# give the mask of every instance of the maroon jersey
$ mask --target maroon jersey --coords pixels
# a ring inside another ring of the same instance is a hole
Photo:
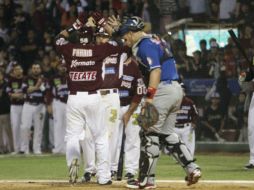
[[[8,94],[17,93],[23,93],[22,86],[23,78],[20,79],[12,77],[9,77],[6,89],[6,91]],[[23,99],[14,99],[10,98],[11,104],[14,105],[23,105],[24,101],[24,97]]]
[[[111,55],[105,58],[103,62],[103,75],[104,77],[103,82],[102,89],[113,88],[117,88],[119,83],[118,80],[122,77],[123,73],[123,69],[124,61],[126,61],[128,52],[120,52]]]
[[[182,101],[180,109],[177,114],[176,121],[176,126],[181,126],[186,123],[192,123],[194,120],[198,115],[198,113],[195,105],[193,101],[189,98],[185,96]]]
[[[23,92],[25,95],[25,102],[28,102],[34,104],[44,103],[44,99],[45,91],[43,88],[37,90],[30,93],[27,92],[27,90],[30,86],[31,87],[35,86],[38,80],[39,79],[34,78],[30,76],[23,80],[22,87]],[[43,86],[46,88],[46,84],[45,79],[43,79],[44,81],[42,85]]]
[[[142,75],[138,67],[137,63],[133,60],[131,60],[128,64],[124,64],[123,71],[123,75],[119,81],[119,90],[120,100],[121,106],[125,106],[130,104],[131,102],[135,102],[139,103],[144,95],[146,94],[146,88],[143,80]]]
[[[100,45],[96,45],[90,44],[86,45],[78,44],[71,43],[64,38],[64,37],[59,36],[56,41],[56,47],[58,52],[62,54],[65,60],[68,73],[67,80],[68,87],[70,91],[93,91],[101,88],[103,82],[102,69],[103,60],[108,56],[112,54],[122,52],[122,49],[127,49],[121,47],[110,45],[112,44],[107,43]]]
[[[52,96],[54,98],[61,101],[62,102],[66,103],[68,98],[68,92],[67,81],[66,76],[55,75],[55,76],[51,78],[48,82],[47,86],[47,90],[49,90],[49,92]]]

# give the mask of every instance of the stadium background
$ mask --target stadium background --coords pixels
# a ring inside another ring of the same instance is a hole
[[[254,3],[250,0],[227,0],[123,0],[28,0],[0,0],[0,71],[6,75],[10,72],[12,64],[16,61],[23,66],[25,73],[29,72],[29,66],[34,62],[39,62],[42,66],[44,75],[49,78],[55,71],[55,66],[59,59],[53,47],[54,37],[59,31],[72,23],[80,12],[98,10],[106,17],[117,12],[122,17],[136,15],[142,17],[146,23],[146,31],[159,34],[171,42],[179,71],[183,80],[187,87],[187,93],[196,103],[199,111],[200,121],[197,127],[197,151],[217,151],[248,152],[247,131],[247,117],[248,103],[246,104],[242,118],[238,118],[233,109],[238,102],[240,93],[244,91],[247,99],[252,91],[251,87],[240,89],[237,80],[239,73],[247,68],[246,62],[227,34],[227,29],[234,28],[251,61],[254,54],[253,23],[253,11]],[[220,133],[226,141],[220,142],[206,138],[203,134],[202,120],[206,109],[210,103],[209,97],[204,98],[216,81],[227,81],[225,88],[229,91],[220,91],[222,106],[226,116],[225,130]],[[51,148],[49,133],[48,119],[46,119],[44,128],[43,151],[50,152]],[[0,148],[1,155],[11,152],[5,130],[0,137],[5,146]],[[200,49],[200,42],[204,38],[207,44],[207,49]],[[226,102],[222,93],[230,95]],[[248,154],[243,154],[245,159],[243,165],[247,162]],[[238,119],[243,119],[244,123],[237,125]],[[0,159],[11,159],[8,156]]]

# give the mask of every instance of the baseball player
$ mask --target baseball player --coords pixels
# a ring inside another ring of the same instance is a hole
[[[104,77],[103,84],[101,88],[101,93],[103,93],[102,99],[104,104],[106,107],[106,124],[108,129],[109,143],[110,148],[109,153],[110,168],[111,172],[112,179],[116,179],[116,174],[118,163],[117,151],[118,143],[117,145],[119,130],[119,121],[120,105],[120,101],[117,86],[118,88],[118,82],[122,75],[123,64],[127,57],[127,52],[119,52],[119,53],[111,55],[105,58],[103,62],[104,67],[103,72]],[[94,154],[84,154],[87,165],[84,176],[84,181],[90,181],[91,175],[94,171],[95,165],[95,159]],[[109,41],[110,37],[108,33],[101,27],[96,33],[96,44],[110,43],[116,45],[116,42]],[[84,148],[85,146],[85,152],[94,152],[93,145],[90,143],[93,143],[93,140],[89,134],[85,140]]]
[[[14,64],[12,70],[12,76],[9,78],[8,83],[6,88],[6,92],[7,92],[10,98],[11,104],[10,113],[10,117],[12,130],[13,138],[14,150],[14,154],[16,154],[20,152],[20,132],[21,118],[24,101],[24,95],[22,90],[23,74],[23,70],[20,64]]]
[[[78,177],[78,168],[80,161],[80,141],[85,139],[86,128],[89,128],[95,142],[95,147],[97,158],[97,179],[99,184],[104,185],[112,184],[108,159],[108,145],[107,130],[105,122],[105,118],[106,108],[103,103],[102,98],[104,92],[100,91],[103,81],[103,59],[110,55],[122,51],[122,49],[107,43],[100,45],[88,45],[69,43],[68,38],[70,33],[83,27],[85,22],[80,18],[74,22],[72,26],[67,29],[62,31],[56,38],[56,42],[55,42],[58,52],[62,54],[66,62],[67,72],[68,73],[67,80],[68,88],[70,92],[68,97],[66,109],[66,153],[67,165],[69,168],[70,182],[75,183]],[[105,23],[105,19],[101,17],[92,18],[97,25],[103,26]]]
[[[254,112],[254,96],[252,92],[252,96],[251,101],[249,106],[248,115],[248,139],[250,152],[250,156],[249,163],[244,166],[245,169],[254,169],[254,116],[253,118]],[[250,82],[254,87],[254,79],[253,72],[241,72],[239,76],[239,81],[241,86],[243,82]]]
[[[145,81],[148,87],[145,102],[153,103],[158,110],[159,114],[159,120],[156,125],[155,125],[147,131],[143,131],[141,138],[141,149],[140,162],[139,181],[132,186],[132,188],[156,188],[155,179],[155,172],[157,161],[160,155],[160,143],[165,144],[172,154],[179,162],[186,172],[187,175],[186,180],[188,185],[196,183],[201,176],[201,172],[199,166],[195,164],[192,156],[185,145],[174,131],[177,111],[179,110],[183,95],[182,89],[180,85],[177,81],[179,77],[177,72],[174,58],[169,54],[169,50],[164,42],[153,38],[142,31],[144,27],[143,21],[138,17],[130,17],[121,25],[119,31],[123,37],[124,42],[127,46],[132,47],[133,53],[140,63],[138,63],[145,78]],[[111,21],[107,23],[111,24]]]
[[[49,81],[47,86],[48,90],[47,96],[49,100],[48,101],[49,110],[51,110],[51,105],[52,107],[53,120],[54,132],[53,130],[54,138],[54,149],[51,151],[55,154],[64,154],[65,152],[65,144],[64,139],[66,128],[66,120],[64,119],[66,114],[66,104],[68,96],[68,92],[66,76],[66,69],[60,62],[57,66],[57,74],[52,77]]]
[[[186,145],[190,152],[192,156],[194,156],[195,148],[195,125],[198,116],[198,112],[194,103],[190,98],[186,96],[185,92],[184,91],[184,96],[181,104],[180,109],[177,113],[176,120],[175,128],[174,129],[175,133],[179,136]],[[182,86],[185,91],[185,87],[183,84]]]
[[[45,93],[45,84],[46,82],[44,78],[41,74],[41,66],[37,63],[33,63],[31,67],[31,75],[24,79],[22,86],[23,93],[25,94],[25,100],[22,111],[21,124],[20,130],[21,138],[20,142],[21,145],[20,150],[26,154],[29,154],[29,141],[30,129],[33,123],[34,130],[33,137],[33,154],[41,154],[41,150],[42,134],[44,121],[45,111],[44,97]]]
[[[8,80],[9,79],[4,77],[4,74],[1,70],[0,72],[0,115],[0,124],[1,122],[0,129],[0,153],[5,153],[14,151],[13,150],[13,141],[11,129],[10,124],[10,103],[8,95],[6,91],[6,83]]]
[[[125,130],[125,134],[126,138],[125,139],[124,152],[125,157],[124,161],[126,174],[125,177],[127,180],[127,187],[135,181],[134,177],[137,173],[139,164],[140,150],[140,139],[139,135],[140,129],[136,120],[137,117],[140,111],[140,107],[139,104],[143,96],[145,95],[146,89],[142,76],[141,72],[139,71],[138,64],[134,59],[130,58],[124,63],[123,71],[123,75],[120,82],[119,89],[121,108],[120,117],[121,121],[120,126],[120,134],[123,134],[121,130]],[[121,146],[122,139],[122,135],[119,135],[119,143]]]

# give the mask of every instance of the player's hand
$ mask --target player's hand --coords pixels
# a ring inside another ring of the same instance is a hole
[[[147,103],[153,104],[153,99],[149,98],[146,98],[144,103],[149,102]]]
[[[47,107],[47,111],[49,115],[53,115],[53,112],[52,105],[48,105]]]
[[[246,78],[246,72],[242,71],[243,72],[240,72],[238,80],[240,81],[238,82],[244,82]]]
[[[36,85],[34,86],[39,89],[42,83],[43,82],[41,76],[37,81]]]
[[[123,116],[122,121],[123,119],[124,126],[128,126],[127,125],[130,119],[132,114],[131,113],[127,111]]]
[[[119,28],[121,24],[120,19],[119,17],[116,17],[113,15],[109,17],[108,18],[107,24],[112,27],[113,31],[118,31]]]

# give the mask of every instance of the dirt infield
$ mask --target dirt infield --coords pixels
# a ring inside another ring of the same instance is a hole
[[[73,186],[67,183],[63,182],[0,182],[0,189],[3,190],[102,190],[106,189],[111,190],[126,190],[125,183],[123,182],[114,182],[113,185],[107,186],[101,186],[95,183],[85,184],[78,183]],[[185,190],[189,189],[194,190],[254,190],[254,183],[221,183],[205,182],[201,182],[198,184],[189,187],[184,184],[185,183],[164,182],[160,182],[156,184],[158,185],[157,189],[172,190]]]

